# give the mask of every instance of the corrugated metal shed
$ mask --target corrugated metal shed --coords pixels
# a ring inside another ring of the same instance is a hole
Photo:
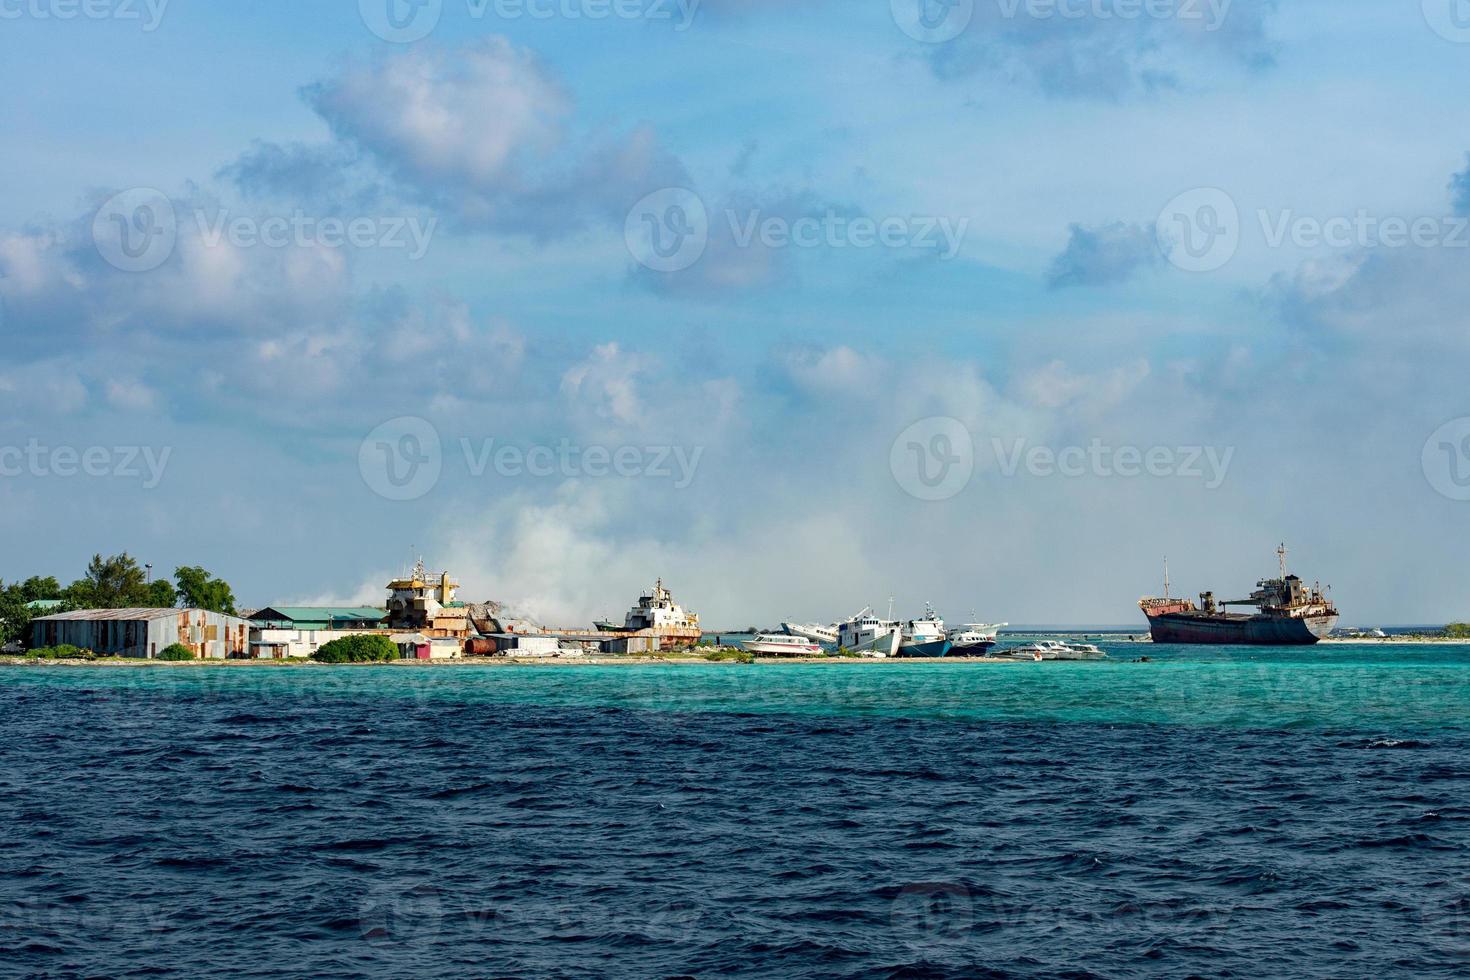
[[[199,609],[130,608],[126,609],[81,610],[37,618],[32,621],[32,648],[70,645],[107,655],[134,658],[153,658],[174,643],[188,647],[198,658],[219,659],[248,656],[250,622],[241,618]]]
[[[186,611],[174,608],[120,608],[122,609],[78,610],[35,618],[34,622],[95,621],[149,621],[174,617]]]

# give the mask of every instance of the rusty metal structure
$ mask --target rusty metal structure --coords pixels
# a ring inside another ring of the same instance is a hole
[[[150,660],[171,645],[180,644],[190,649],[197,657],[208,659],[248,658],[250,622],[241,618],[199,609],[127,608],[123,609],[81,610],[40,617],[32,621],[32,648],[69,645],[103,655]]]
[[[420,559],[408,576],[388,582],[387,629],[400,632],[420,632],[431,638],[451,637],[465,639],[472,635],[470,623],[470,609],[455,598],[459,586],[447,571],[431,576]]]
[[[1288,574],[1286,564],[1287,551],[1283,543],[1277,550],[1280,567],[1280,578],[1260,580],[1248,599],[1220,601],[1209,591],[1200,593],[1198,606],[1189,599],[1171,597],[1166,561],[1165,568],[1165,596],[1140,599],[1140,607],[1150,624],[1152,639],[1158,643],[1281,646],[1313,645],[1329,634],[1338,622],[1339,612],[1329,597],[1318,586],[1308,587],[1298,576]],[[1255,613],[1229,613],[1231,606],[1255,608]]]

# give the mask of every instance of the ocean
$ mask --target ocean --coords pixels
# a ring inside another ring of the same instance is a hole
[[[1470,966],[1470,646],[1325,646],[1301,650],[1188,649],[1104,642],[1110,663],[701,665],[492,667],[0,668],[0,976],[337,976],[1216,977],[1462,977]]]

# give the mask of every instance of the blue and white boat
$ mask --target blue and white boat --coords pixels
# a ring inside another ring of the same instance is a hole
[[[902,630],[902,635],[897,656],[901,658],[935,658],[947,656],[953,646],[946,633],[943,621],[927,602],[925,616],[918,619],[910,620]]]

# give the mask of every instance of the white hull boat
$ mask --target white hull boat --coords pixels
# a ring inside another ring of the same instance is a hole
[[[876,658],[891,658],[897,656],[902,638],[902,632],[898,624],[878,619],[870,610],[865,610],[839,628],[838,646],[861,656]]]
[[[1039,661],[1095,661],[1107,659],[1107,654],[1095,645],[1084,643],[1066,643],[1058,641],[1047,640],[1019,647],[1009,648],[998,652],[999,656],[1015,659]]]
[[[784,634],[758,634],[749,640],[743,641],[742,646],[748,652],[762,656],[809,657],[822,655],[823,647],[815,642],[801,637]]]
[[[788,623],[781,624],[787,634],[829,646],[837,644],[839,625],[823,626],[812,623]]]

